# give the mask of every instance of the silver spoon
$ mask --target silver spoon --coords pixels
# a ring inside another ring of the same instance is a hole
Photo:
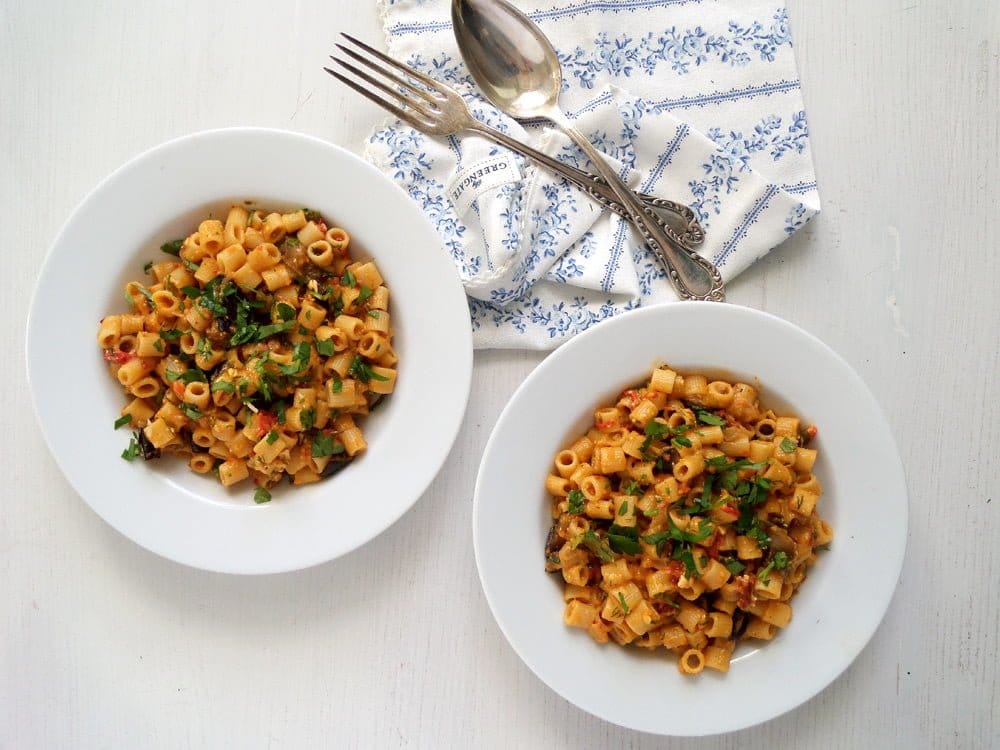
[[[614,192],[629,215],[630,220],[666,267],[668,277],[681,299],[724,301],[724,284],[717,268],[695,252],[670,239],[635,195],[623,182],[587,138],[575,129],[557,105],[562,79],[560,62],[552,45],[533,21],[504,0],[452,0],[451,12],[455,36],[464,59],[473,77],[488,99],[501,110],[516,119],[546,119],[561,130],[579,146]]]

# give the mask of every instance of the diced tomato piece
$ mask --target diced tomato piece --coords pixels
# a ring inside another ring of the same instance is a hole
[[[679,561],[671,560],[667,567],[668,574],[672,582],[676,584],[683,574],[685,569],[683,564]]]
[[[116,349],[109,349],[111,348],[103,350],[103,357],[106,361],[121,365],[137,357],[134,352],[126,352]]]
[[[271,431],[277,423],[277,417],[272,413],[265,411],[260,411],[257,415],[258,438],[262,437]]]

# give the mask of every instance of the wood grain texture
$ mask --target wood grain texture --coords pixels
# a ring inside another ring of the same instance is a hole
[[[0,4],[0,154],[0,204],[4,209],[0,289],[10,323],[2,328],[0,408],[8,426],[1,467],[9,488],[0,531],[0,748],[586,747],[797,748],[885,747],[970,748],[1000,745],[998,662],[1000,498],[994,481],[1000,425],[996,393],[1000,356],[997,242],[1000,228],[1000,5],[989,0],[884,0],[878,3],[789,0],[824,211],[814,222],[733,283],[729,299],[786,317],[826,341],[856,368],[875,394],[896,434],[911,490],[907,563],[890,611],[873,640],[847,672],[813,700],[786,716],[737,734],[691,741],[668,740],[619,729],[571,707],[524,668],[494,624],[478,583],[471,543],[471,497],[482,448],[505,401],[543,355],[517,352],[479,352],[463,433],[440,475],[412,512],[371,543],[339,561],[295,574],[250,579],[202,573],[156,558],[117,534],[89,510],[62,478],[41,439],[28,399],[23,346],[25,315],[44,253],[72,209],[103,176],[147,147],[190,131],[241,123],[291,128],[336,141],[356,151],[381,112],[330,81],[320,69],[339,29],[379,40],[373,5],[345,0],[293,2],[61,3],[54,0],[16,0]]]

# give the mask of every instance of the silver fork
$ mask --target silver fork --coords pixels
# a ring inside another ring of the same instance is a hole
[[[346,33],[341,34],[354,48],[337,43],[337,47],[346,55],[393,84],[389,84],[345,60],[331,55],[331,59],[355,78],[351,78],[324,66],[326,72],[420,131],[431,135],[448,136],[464,132],[472,132],[490,139],[547,167],[583,189],[591,198],[623,217],[628,219],[628,213],[606,182],[598,176],[564,163],[513,138],[473,117],[460,93],[453,88],[399,62]],[[694,212],[686,205],[643,193],[637,193],[641,201],[650,208],[670,240],[688,247],[696,246],[704,242],[704,232]]]

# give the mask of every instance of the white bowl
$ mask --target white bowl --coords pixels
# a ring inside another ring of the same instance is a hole
[[[892,436],[871,393],[847,364],[822,342],[789,323],[765,313],[728,304],[685,302],[644,308],[606,321],[569,341],[548,358],[522,383],[501,415],[486,448],[476,486],[473,525],[476,558],[484,591],[500,628],[525,663],[556,692],[585,711],[622,726],[663,735],[705,735],[736,730],[785,713],[817,693],[845,669],[870,639],[888,607],[902,567],[907,527],[907,496],[902,467]],[[712,372],[762,384],[761,402],[819,425],[817,474],[825,490],[817,510],[833,527],[834,539],[792,601],[793,620],[773,641],[741,643],[727,674],[705,672],[694,678],[679,675],[674,654],[596,644],[586,632],[563,626],[562,581],[544,572],[544,545],[552,517],[544,484],[555,454],[592,421],[594,407],[611,402],[622,389],[644,381],[653,367],[664,362],[682,372]]]
[[[391,525],[421,496],[447,457],[463,418],[471,380],[472,348],[467,303],[456,272],[428,221],[400,189],[374,168],[338,146],[298,133],[239,127],[198,133],[163,144],[133,159],[102,182],[72,214],[46,258],[31,305],[27,330],[27,362],[31,391],[43,434],[64,475],[89,505],[113,527],[147,549],[190,566],[231,573],[269,573],[297,569],[330,560],[363,544]],[[254,505],[247,482],[227,491],[213,477],[194,475],[181,460],[127,463],[119,457],[130,435],[111,428],[126,398],[104,363],[96,339],[98,321],[107,314],[126,311],[122,290],[128,280],[142,278],[144,261],[163,258],[159,244],[192,231],[209,212],[220,218],[230,204],[247,200],[278,210],[307,206],[347,229],[353,254],[375,259],[388,285],[399,365],[398,388],[361,424],[369,444],[368,452],[334,477],[306,486],[279,485],[270,504]]]

